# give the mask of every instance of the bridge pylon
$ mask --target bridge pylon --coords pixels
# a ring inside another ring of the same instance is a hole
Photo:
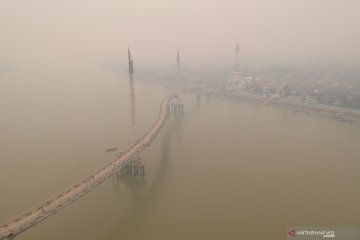
[[[134,141],[136,140],[136,108],[135,95],[134,76],[134,71],[132,54],[131,53],[129,48],[128,50],[128,54],[129,72],[129,85],[130,95],[129,93],[130,99],[130,118],[131,136],[131,140]]]
[[[183,88],[183,82],[181,81],[180,56],[179,50],[178,48],[177,57],[177,85],[178,85],[175,99],[175,103],[174,101],[171,106],[172,110],[175,114],[176,115],[182,114],[184,109],[184,105],[181,100],[179,94],[180,96],[180,92],[182,92]]]
[[[144,162],[136,155],[133,160],[127,163],[118,171],[113,175],[113,182],[114,186],[118,187],[119,182],[130,181],[142,181],[145,175],[145,171]],[[136,131],[136,111],[135,96],[134,75],[134,71],[132,55],[129,48],[128,51],[129,75],[130,104],[130,117],[131,137],[131,141],[133,145],[136,140],[137,136]],[[114,184],[116,179],[116,185]]]

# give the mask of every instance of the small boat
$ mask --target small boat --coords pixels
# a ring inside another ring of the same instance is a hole
[[[342,117],[344,114],[340,112],[338,112],[334,115],[337,117]]]
[[[117,146],[113,146],[105,150],[105,152],[109,152],[117,150],[119,148]]]

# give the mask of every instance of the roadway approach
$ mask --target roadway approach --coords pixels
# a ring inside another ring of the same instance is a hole
[[[126,152],[119,156],[113,161],[101,169],[74,185],[59,193],[42,203],[32,208],[0,225],[0,240],[6,239],[9,240],[15,239],[16,236],[21,233],[49,217],[80,198],[99,185],[114,174],[121,170],[125,165],[133,160],[136,160],[139,154],[143,152],[146,147],[150,145],[151,141],[156,137],[163,126],[170,112],[170,101],[178,95],[175,93],[169,95],[162,101],[158,118],[152,127],[126,151]]]

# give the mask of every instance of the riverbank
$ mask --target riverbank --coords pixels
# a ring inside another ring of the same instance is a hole
[[[222,96],[236,100],[243,99],[262,104],[273,104],[283,106],[289,108],[295,112],[300,112],[298,111],[304,112],[309,115],[311,115],[315,113],[321,115],[328,116],[340,121],[347,122],[360,122],[360,111],[356,110],[335,107],[319,105],[308,105],[289,102],[278,98],[265,97],[261,96],[244,93],[237,93],[235,94],[219,91],[200,90],[207,94],[211,94],[219,96]]]
[[[218,90],[212,88],[210,89],[204,86],[202,87],[197,87],[194,89],[188,89],[189,92],[195,91],[203,93],[208,94],[219,96],[223,96],[231,99],[238,100],[243,99],[262,104],[272,104],[281,106],[286,107],[295,112],[304,112],[308,115],[316,114],[334,118],[339,121],[346,122],[360,122],[360,111],[353,109],[348,109],[336,107],[321,105],[300,104],[287,101],[280,98],[276,98],[266,97],[246,93],[238,92],[234,93]],[[141,81],[141,82],[152,85],[158,86],[162,86],[170,90],[174,90],[175,88],[174,83],[166,81]]]

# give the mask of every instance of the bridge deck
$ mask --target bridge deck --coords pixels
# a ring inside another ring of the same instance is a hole
[[[176,94],[171,94],[164,99],[161,103],[159,117],[153,126],[136,142],[124,153],[112,162],[88,177],[74,185],[64,191],[57,194],[46,201],[28,210],[16,217],[11,219],[0,226],[0,239],[12,238],[20,233],[42,221],[53,214],[57,212],[69,204],[80,198],[110,177],[114,173],[119,170],[128,162],[136,158],[150,143],[157,135],[164,123],[169,113],[169,103]]]

